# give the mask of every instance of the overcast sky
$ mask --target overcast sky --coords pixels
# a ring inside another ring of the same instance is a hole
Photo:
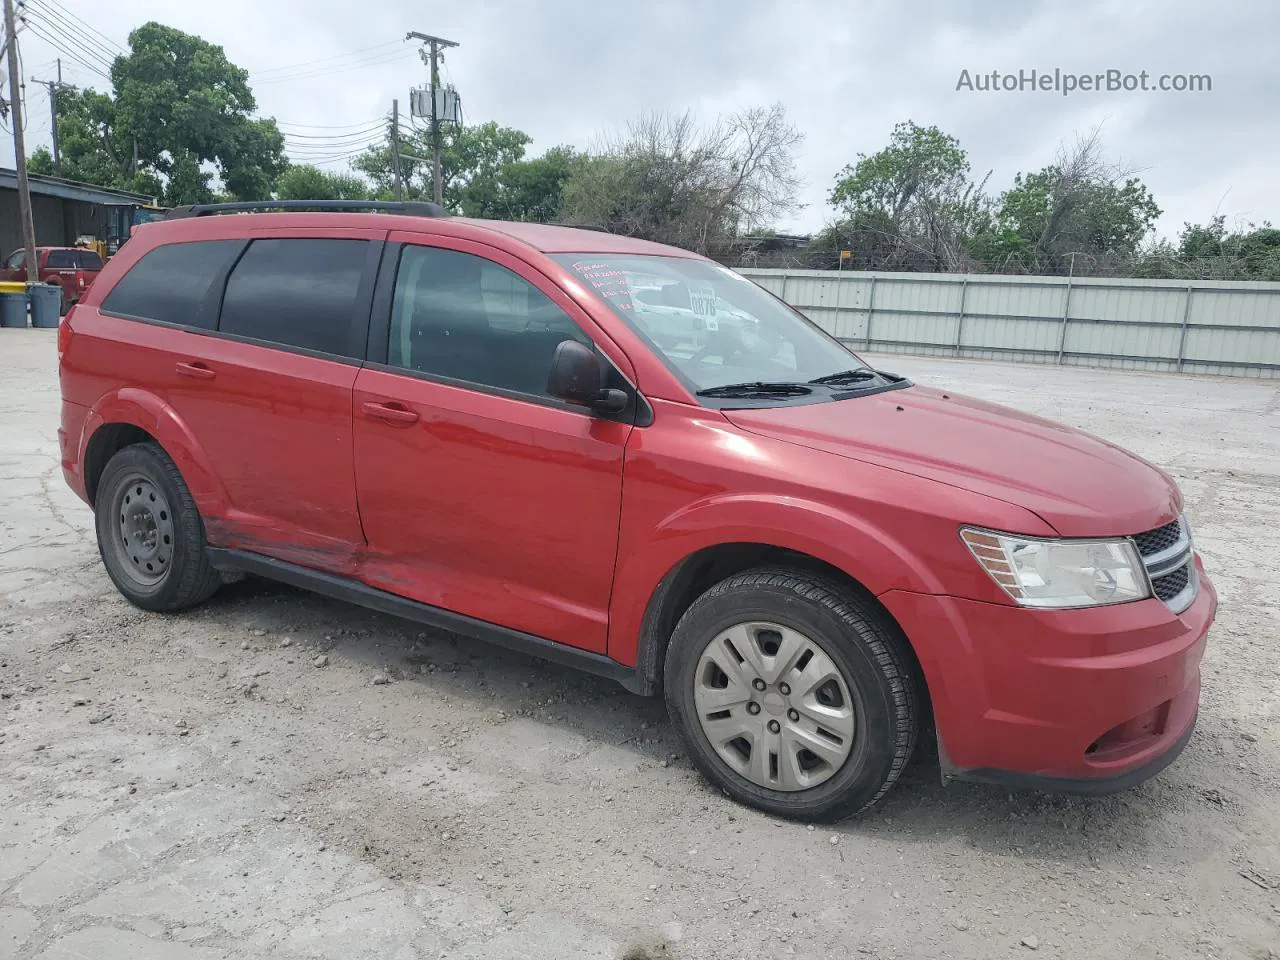
[[[354,148],[398,96],[407,110],[408,88],[426,79],[413,46],[399,43],[408,30],[436,33],[462,44],[448,53],[446,78],[458,86],[468,122],[496,121],[529,132],[536,152],[561,142],[581,146],[646,109],[693,110],[702,118],[780,99],[806,138],[797,158],[807,204],[783,228],[817,230],[832,216],[825,200],[837,172],[858,154],[881,149],[897,121],[934,124],[960,139],[978,177],[990,170],[993,190],[1005,188],[1015,172],[1049,164],[1061,144],[1100,125],[1110,158],[1139,170],[1164,211],[1159,232],[1175,236],[1183,223],[1225,213],[1229,223],[1280,219],[1280,72],[1280,3],[1275,0],[1076,0],[1070,3],[1015,0],[866,0],[857,3],[801,0],[596,0],[595,5],[567,0],[365,0],[227,0],[186,4],[170,0],[26,0],[46,20],[68,10],[122,48],[131,28],[153,18],[222,45],[233,62],[249,69],[262,114],[278,118],[300,158],[334,156]],[[975,92],[955,89],[963,69],[973,74],[1056,69],[1084,75],[1114,69],[1127,74],[1210,74],[1212,92]],[[65,78],[80,85],[107,86],[90,68],[109,45],[102,38],[71,26],[79,46],[63,39],[63,52],[28,29],[21,38],[26,76],[49,77],[53,58],[63,56]],[[50,111],[43,90],[28,83],[29,139],[47,143]],[[0,164],[12,166],[12,143],[0,147]]]

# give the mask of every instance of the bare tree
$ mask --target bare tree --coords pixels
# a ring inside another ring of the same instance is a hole
[[[767,224],[795,208],[800,181],[795,173],[794,152],[803,136],[787,122],[782,104],[748,109],[700,127],[692,114],[648,113],[629,124],[625,132],[598,143],[591,160],[565,185],[563,218],[569,222],[660,241],[706,253],[730,242],[742,234]]]

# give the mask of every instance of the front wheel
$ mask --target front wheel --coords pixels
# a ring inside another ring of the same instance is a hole
[[[763,569],[735,575],[714,586],[693,603],[675,628],[666,660],[664,683],[668,711],[689,745],[696,767],[735,800],[769,813],[801,820],[827,822],[849,817],[874,805],[902,774],[913,751],[919,731],[920,695],[903,634],[889,616],[870,598],[823,576],[788,569]]]
[[[108,574],[119,591],[133,604],[149,611],[172,612],[198,604],[212,595],[222,581],[207,560],[203,524],[189,491],[175,464],[157,443],[143,443],[125,447],[113,456],[102,473],[95,499],[95,524],[100,553]]]

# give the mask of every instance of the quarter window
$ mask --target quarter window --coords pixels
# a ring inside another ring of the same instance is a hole
[[[571,338],[591,347],[592,341],[555,303],[530,283],[504,267],[469,253],[410,245],[402,251],[394,294],[388,356],[392,366],[534,396],[545,396],[551,363],[557,345]]]
[[[287,239],[261,239],[253,241],[230,275],[224,296],[218,328],[221,332],[321,353],[358,358],[364,354],[352,336],[361,279],[365,270],[369,244],[368,240],[291,238]]]
[[[102,309],[106,313],[185,326],[213,327],[214,311],[206,311],[202,316],[201,308],[214,282],[225,270],[244,245],[242,240],[217,240],[170,244],[159,247],[145,254],[110,291],[103,302]]]

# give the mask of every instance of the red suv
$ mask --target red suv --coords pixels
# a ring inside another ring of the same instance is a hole
[[[102,561],[119,590],[142,609],[171,612],[205,601],[223,582],[248,572],[587,669],[642,695],[661,692],[699,770],[740,802],[809,821],[840,818],[871,806],[896,782],[921,736],[936,737],[943,775],[1094,794],[1135,785],[1170,764],[1193,735],[1205,638],[1216,610],[1174,481],[1157,467],[1088,434],[873,369],[797,312],[738,274],[682,250],[586,230],[451,218],[430,205],[360,203],[307,212],[259,212],[256,204],[183,209],[139,229],[60,328],[61,456],[67,483],[94,509]]]
[[[103,260],[96,251],[81,248],[59,247],[37,247],[36,251],[38,266],[38,277],[40,282],[60,286],[62,290],[62,309],[64,313],[80,300],[104,266]],[[24,281],[28,279],[25,251],[20,249],[11,254],[0,268],[0,281]]]

